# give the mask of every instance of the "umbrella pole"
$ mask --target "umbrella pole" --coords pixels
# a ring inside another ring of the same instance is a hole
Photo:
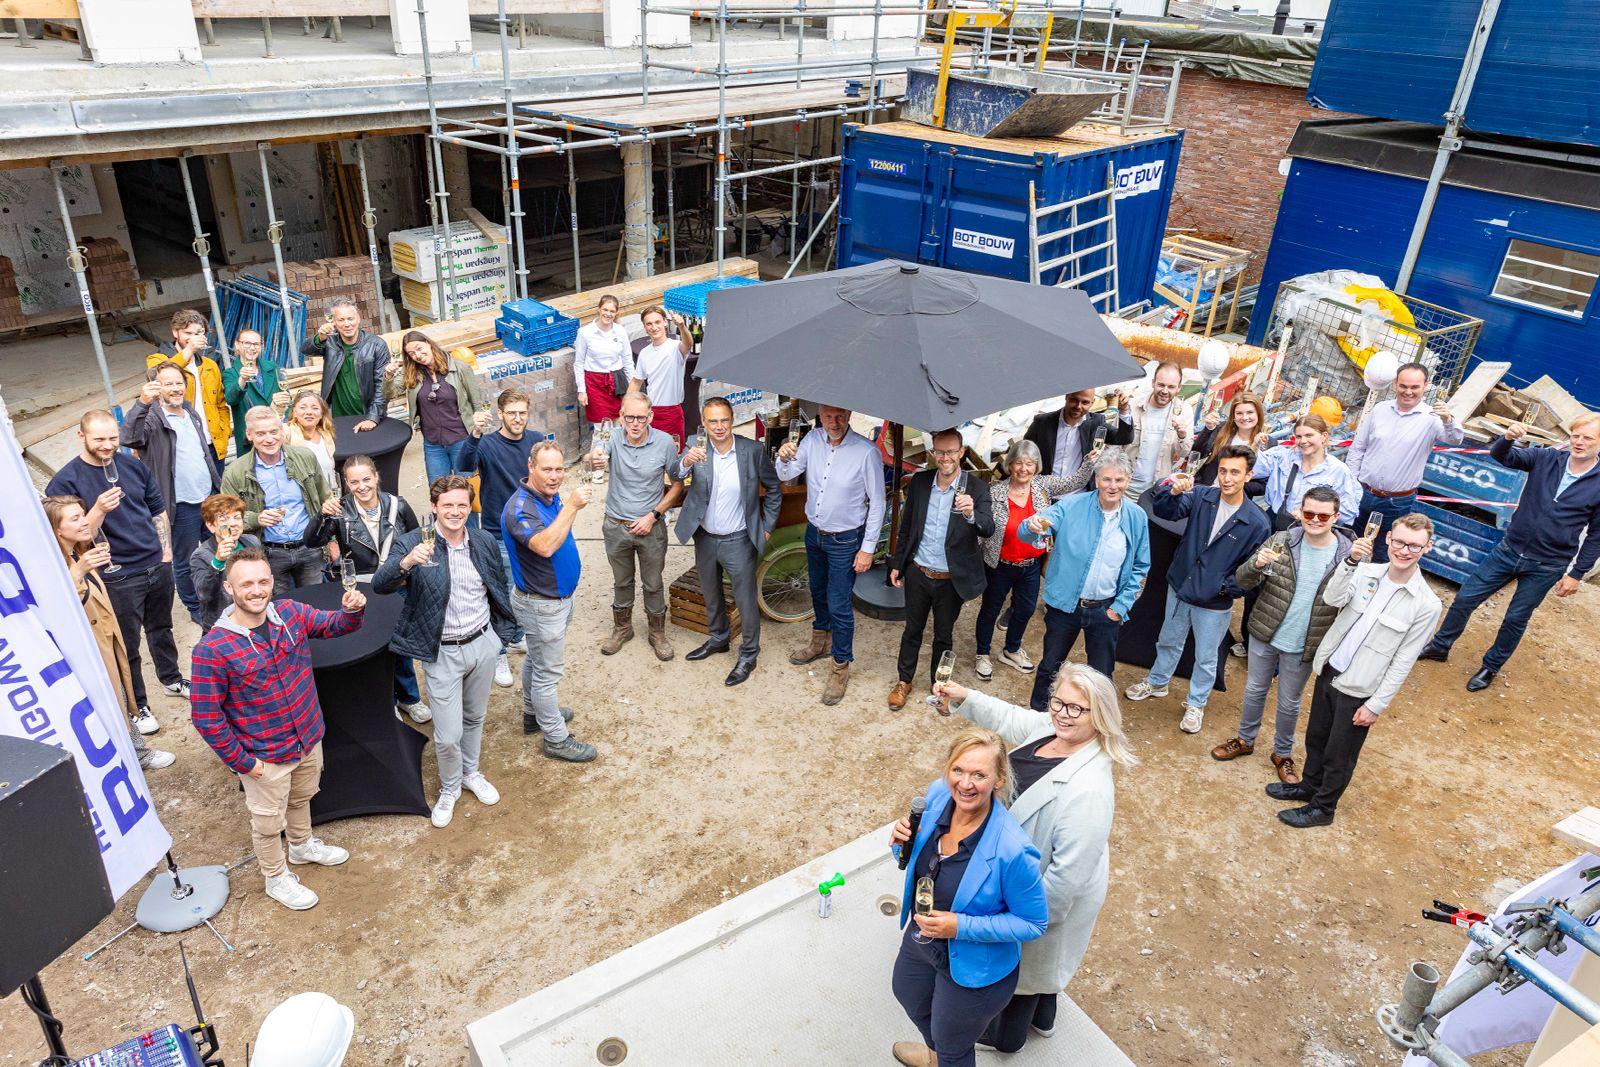
[[[894,458],[891,497],[891,511],[889,539],[889,554],[892,559],[896,549],[901,502],[899,489],[903,465],[904,445],[904,427],[898,423],[891,423],[891,430]],[[886,570],[885,581],[889,581]]]

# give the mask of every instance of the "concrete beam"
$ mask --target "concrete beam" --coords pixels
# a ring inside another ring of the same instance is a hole
[[[430,53],[434,55],[470,55],[473,49],[467,0],[422,0],[427,14],[427,33]],[[390,22],[395,54],[403,56],[422,55],[420,19],[417,12],[418,0],[389,0]]]
[[[641,16],[638,0],[604,0],[602,11],[603,42],[607,48],[638,48],[640,38]],[[648,26],[648,43],[651,48],[684,47],[690,45],[690,20],[688,16],[661,14],[650,14]]]
[[[195,20],[188,0],[78,0],[81,25],[95,63],[107,65],[132,64],[199,63],[202,59]]]

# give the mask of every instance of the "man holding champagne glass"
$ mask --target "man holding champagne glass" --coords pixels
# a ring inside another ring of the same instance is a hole
[[[239,331],[233,342],[232,352],[236,359],[222,371],[223,397],[231,412],[236,455],[243,455],[251,447],[246,433],[245,414],[255,406],[272,406],[273,398],[280,388],[278,363],[264,355],[262,337],[253,328]]]
[[[889,692],[887,701],[891,711],[903,708],[911,690],[928,617],[933,616],[932,666],[935,682],[941,658],[952,654],[954,625],[964,602],[982,595],[986,582],[982,540],[994,534],[995,526],[988,484],[959,470],[964,447],[960,432],[952,427],[932,435],[932,467],[910,476],[895,552],[889,563],[889,582],[905,591],[905,621],[897,663],[898,679]]]
[[[464,787],[486,806],[498,803],[499,793],[479,769],[482,734],[497,660],[503,643],[516,631],[500,554],[492,537],[467,525],[472,512],[471,482],[459,474],[446,474],[430,485],[431,512],[421,531],[399,535],[385,561],[372,577],[376,593],[406,592],[404,603],[390,646],[397,656],[416,659],[426,680],[441,789],[431,817],[435,828],[447,827]],[[355,585],[353,568],[348,583]]]

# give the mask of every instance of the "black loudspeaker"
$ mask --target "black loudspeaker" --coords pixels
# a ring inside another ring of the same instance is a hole
[[[0,896],[7,919],[0,923],[0,997],[6,996],[39,973],[111,913],[115,904],[100,857],[98,843],[71,755],[56,747],[10,736],[0,736]]]

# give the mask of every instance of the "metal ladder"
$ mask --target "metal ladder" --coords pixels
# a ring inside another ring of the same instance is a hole
[[[1105,189],[1054,205],[1039,207],[1034,183],[1029,183],[1029,215],[1028,228],[1031,283],[1083,289],[1098,311],[1115,314],[1120,308],[1117,275],[1115,167],[1108,162]],[[1064,213],[1066,217],[1065,228],[1041,233],[1041,223]],[[1063,254],[1047,257],[1043,255],[1044,247],[1058,241],[1065,241]],[[1092,269],[1085,269],[1087,258],[1100,253],[1105,253],[1105,264]],[[1101,277],[1105,279],[1096,289],[1088,285]]]

